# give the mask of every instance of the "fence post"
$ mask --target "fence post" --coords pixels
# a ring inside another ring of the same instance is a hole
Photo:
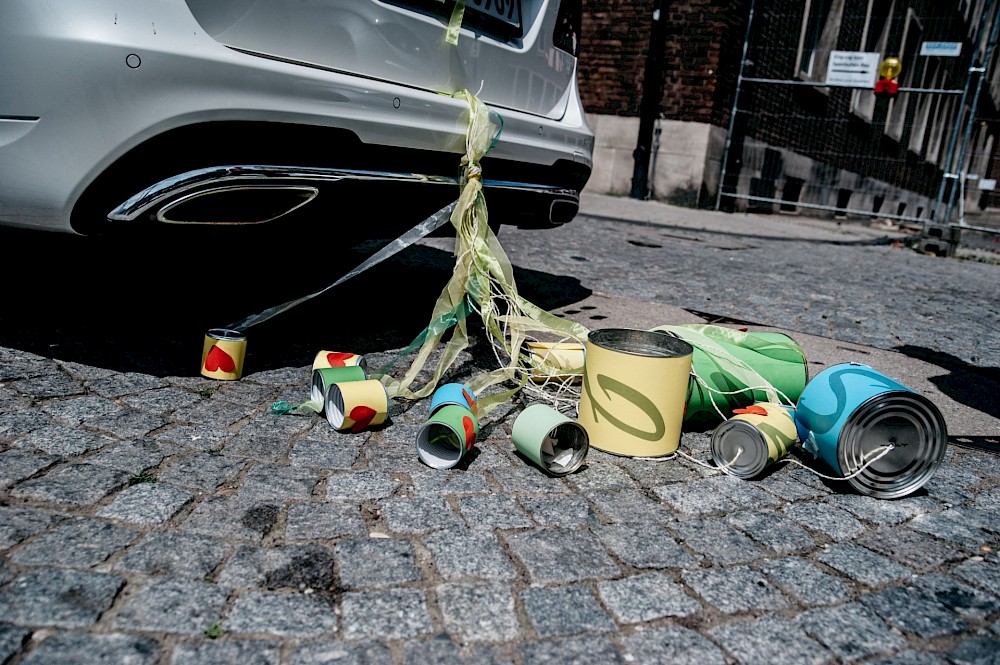
[[[643,92],[640,104],[640,115],[639,132],[636,149],[633,154],[634,166],[630,197],[643,200],[648,198],[649,185],[648,179],[649,166],[655,120],[658,116],[662,98],[663,58],[666,19],[662,15],[663,0],[654,0],[649,45],[643,81]]]
[[[715,211],[720,210],[722,194],[724,186],[728,164],[728,159],[733,137],[736,115],[743,80],[754,13],[754,6],[755,0],[750,0],[750,4],[736,85],[722,157],[715,206]]]

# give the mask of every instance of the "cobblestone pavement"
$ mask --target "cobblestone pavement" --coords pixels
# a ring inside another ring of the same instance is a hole
[[[1000,456],[977,448],[949,446],[946,460],[922,490],[893,502],[860,496],[797,465],[781,464],[760,480],[743,481],[680,457],[663,461],[616,457],[591,449],[583,469],[565,478],[549,478],[515,452],[509,432],[521,404],[504,405],[486,416],[473,458],[459,469],[438,472],[419,463],[414,438],[427,413],[426,401],[393,404],[387,425],[353,434],[337,432],[321,417],[271,415],[271,401],[306,399],[309,365],[252,371],[235,383],[117,371],[0,348],[0,663],[270,664],[359,663],[676,663],[951,665],[997,663],[1000,655]],[[629,213],[624,202],[593,199],[572,227],[540,232],[505,230],[500,238],[518,267],[576,277],[595,303],[561,310],[596,328],[602,320],[600,299],[642,309],[635,322],[664,324],[724,317],[792,331],[808,341],[813,368],[858,353],[889,375],[936,362],[964,379],[964,392],[920,379],[913,389],[937,391],[952,434],[995,441],[1000,432],[996,393],[999,266],[922,256],[895,246],[881,234],[778,221],[715,218],[660,206]],[[464,354],[448,379],[462,380],[488,366],[480,343]],[[691,431],[682,435],[681,451],[706,461],[710,431]],[[394,356],[385,348],[365,354],[372,368]]]

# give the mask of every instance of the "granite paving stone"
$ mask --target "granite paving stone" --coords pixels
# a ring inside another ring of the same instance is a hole
[[[455,642],[449,634],[442,633],[428,639],[406,641],[403,645],[403,665],[420,665],[428,663],[444,663],[450,665],[513,665],[513,659],[489,644],[462,644]],[[382,661],[376,659],[371,661],[371,665],[379,665]],[[363,661],[363,665],[369,665],[369,661]]]
[[[163,650],[159,642],[151,637],[120,633],[104,634],[93,634],[77,632],[56,632],[45,638],[20,662],[35,665],[45,665],[53,663],[72,663],[76,665],[98,665],[104,663],[116,663],[132,665],[154,665],[159,662]]]
[[[964,560],[965,556],[960,550],[941,540],[905,527],[899,527],[871,531],[858,538],[855,543],[886,556],[917,570],[924,571],[935,569],[947,563]]]
[[[943,504],[926,495],[912,495],[889,501],[859,494],[832,494],[824,498],[824,502],[847,510],[863,521],[880,526],[890,526],[901,524],[918,515],[943,511]]]
[[[442,578],[452,581],[467,579],[479,579],[501,581],[508,581],[517,578],[517,571],[504,551],[496,535],[485,531],[460,529],[445,529],[423,536],[421,542],[431,552],[435,568]]]
[[[616,461],[619,466],[625,470],[645,488],[657,487],[671,483],[693,481],[701,476],[689,466],[675,460],[650,462],[649,460],[630,458],[622,458]]]
[[[102,396],[115,398],[131,395],[164,387],[168,385],[165,380],[146,374],[131,372],[120,373],[116,372],[87,378],[85,384],[88,389]]]
[[[208,425],[223,429],[230,427],[248,416],[258,408],[256,404],[238,404],[214,397],[207,399],[203,399],[189,406],[178,409],[170,416],[170,420],[180,423],[192,423]]]
[[[420,534],[439,529],[453,528],[462,526],[460,519],[443,498],[433,496],[418,498],[392,498],[382,501],[382,515],[389,530],[393,532],[404,534]]]
[[[732,501],[725,495],[715,489],[711,477],[686,483],[676,483],[652,488],[656,495],[674,510],[687,515],[704,515],[731,511],[733,507]]]
[[[188,635],[200,635],[218,619],[226,603],[230,590],[222,586],[182,578],[156,577],[151,579],[140,589],[132,592],[114,618],[113,625],[119,630],[136,630]]]
[[[140,526],[153,526],[167,522],[194,499],[194,494],[185,490],[162,483],[154,483],[144,482],[128,488],[117,495],[113,501],[98,512],[98,516],[121,521]]]
[[[117,594],[125,584],[125,578],[108,573],[39,568],[19,576],[0,590],[0,616],[12,624],[32,627],[47,626],[63,628],[84,628],[92,626],[111,606]]]
[[[633,489],[638,488],[638,483],[621,468],[611,463],[597,463],[591,459],[588,452],[587,468],[584,473],[577,472],[564,477],[565,481],[579,492],[585,494],[600,490]]]
[[[363,535],[367,530],[359,506],[333,502],[293,503],[288,509],[285,530],[285,537],[290,540],[309,540],[313,539],[332,540],[347,536]]]
[[[756,542],[779,554],[786,554],[806,551],[816,546],[815,540],[796,522],[785,516],[773,511],[751,511],[747,510],[729,515],[725,520],[731,525],[741,530]]]
[[[491,491],[484,474],[476,471],[461,470],[443,471],[434,469],[426,472],[416,473],[410,473],[413,488],[420,495],[436,494],[485,494]]]
[[[711,637],[741,665],[820,665],[833,662],[833,655],[818,643],[807,636],[801,628],[778,616],[768,616],[756,620],[727,623],[709,630]]]
[[[110,443],[113,439],[77,427],[66,425],[52,425],[33,430],[13,441],[12,445],[27,450],[37,450],[53,455],[68,457],[76,456],[99,448]]]
[[[861,546],[848,543],[838,543],[821,550],[815,555],[815,559],[839,571],[851,579],[870,586],[877,586],[902,579],[912,574],[912,570],[901,565],[886,557],[877,554]]]
[[[14,488],[10,493],[15,497],[73,506],[90,506],[125,486],[129,475],[120,471],[86,463],[79,463],[54,468],[44,475],[27,480]]]
[[[967,624],[932,596],[916,588],[908,586],[900,586],[887,588],[875,593],[864,595],[858,599],[860,603],[877,614],[889,625],[924,639],[959,634],[967,629]]]
[[[459,512],[472,529],[520,529],[534,526],[533,522],[526,513],[522,510],[513,497],[505,495],[468,495],[455,498]]]
[[[327,478],[327,498],[331,500],[346,501],[359,501],[367,499],[383,499],[392,496],[401,485],[400,481],[394,479],[387,473],[379,471],[355,471],[357,472],[334,473]]]
[[[10,449],[0,453],[0,490],[6,490],[21,481],[29,478],[40,472],[50,468],[60,462],[62,458],[55,455],[51,455],[35,450]]]
[[[337,618],[328,600],[313,594],[274,594],[250,591],[239,596],[228,616],[222,624],[227,633],[254,633],[293,638],[308,638],[334,634],[337,630]]]
[[[26,629],[6,624],[0,624],[0,662],[10,662],[11,658],[20,651],[32,635],[31,631]]]
[[[659,524],[649,523],[645,524],[621,524],[590,527],[606,548],[625,564],[632,567],[644,569],[653,568],[698,568],[698,563],[686,548],[678,543],[670,532]]]
[[[851,662],[871,656],[899,651],[906,645],[906,641],[886,626],[877,615],[859,603],[849,603],[839,606],[809,610],[798,616],[797,622],[806,632],[825,646],[842,662]]]
[[[87,395],[63,400],[51,402],[42,407],[43,411],[62,423],[73,425],[79,424],[102,417],[108,416],[123,411],[124,407],[114,403],[114,401],[95,395]]]
[[[64,397],[84,394],[85,390],[82,384],[66,374],[59,372],[54,372],[13,381],[9,384],[17,391],[25,395],[29,395],[37,399]]]
[[[67,518],[65,514],[55,511],[42,508],[7,506],[0,506],[0,549],[8,549],[20,543],[25,539],[46,530],[53,525]]]
[[[88,421],[87,425],[122,438],[142,438],[161,427],[168,422],[159,416],[129,408],[110,415],[102,416]]]
[[[188,489],[212,492],[236,477],[248,464],[245,460],[232,458],[222,455],[215,455],[207,453],[195,453],[188,456],[169,460],[167,466],[158,472],[158,477],[160,481],[183,487]]]
[[[682,575],[683,581],[708,603],[727,614],[766,610],[778,610],[791,607],[780,591],[770,585],[764,576],[757,571],[745,566],[733,566],[728,568],[691,571],[685,571]]]
[[[331,588],[334,582],[334,559],[329,549],[317,543],[260,548],[244,544],[239,546],[220,571],[216,580],[220,584],[233,587],[246,586],[272,590],[283,589],[302,591],[307,589],[324,590]]]
[[[377,642],[366,642],[356,643],[328,641],[324,642],[312,642],[298,647],[292,655],[290,665],[326,665],[332,663],[339,665],[393,665],[392,654],[387,645]],[[429,659],[421,662],[442,662]]]
[[[0,413],[0,440],[19,437],[34,430],[55,424],[51,417],[40,410],[29,408],[26,403],[17,411],[6,413]]]
[[[146,439],[140,439],[131,441],[117,442],[106,446],[96,453],[87,458],[88,463],[107,467],[127,472],[131,474],[138,474],[160,465],[164,459],[178,452],[178,447]]]
[[[521,647],[522,662],[543,665],[613,665],[626,663],[611,640],[604,636],[576,636],[527,644]]]
[[[495,583],[447,583],[436,587],[436,597],[442,613],[445,629],[464,642],[491,643],[507,642],[516,639],[521,632],[510,586]]]
[[[236,495],[221,495],[207,498],[197,505],[179,527],[189,533],[258,542],[274,528],[278,521],[282,505],[262,497],[247,497]]]
[[[668,626],[646,630],[626,637],[622,640],[627,651],[626,662],[643,663],[669,663],[679,665],[726,665],[726,657],[722,650],[697,632],[680,626]]]
[[[535,496],[531,495],[518,497],[518,501],[536,523],[540,526],[553,526],[569,528],[598,524],[598,517],[588,502],[576,495],[558,495]]]
[[[760,482],[761,489],[786,502],[796,502],[810,500],[826,496],[830,493],[824,488],[818,488],[814,485],[802,482],[786,470],[768,475],[765,481]]]
[[[597,585],[601,600],[621,624],[642,623],[670,616],[675,617],[683,617],[692,615],[701,609],[701,603],[687,595],[682,586],[663,573],[649,572],[621,579],[601,582]]]
[[[954,510],[949,510],[941,513],[917,516],[908,523],[911,528],[963,547],[966,552],[977,552],[980,547],[991,542],[991,537],[983,530],[966,524],[962,513]]]
[[[569,494],[570,490],[564,478],[551,478],[536,468],[525,465],[491,469],[488,474],[495,480],[504,493],[521,495],[542,494],[549,496],[556,494]]]
[[[652,522],[665,523],[673,520],[673,512],[666,508],[659,500],[652,498],[644,491],[633,489],[613,489],[587,492],[583,494],[608,521],[619,523],[639,523]]]
[[[508,534],[502,536],[510,550],[523,567],[527,570],[531,580],[536,583],[550,583],[571,582],[615,576],[620,573],[620,568],[607,553],[594,535],[585,532],[555,528]]]
[[[174,647],[170,661],[171,665],[223,665],[231,663],[235,665],[280,665],[281,645],[280,641],[246,640],[220,641],[216,640],[199,640],[201,641],[182,642]]]
[[[285,459],[292,446],[291,441],[286,437],[266,433],[248,434],[243,429],[225,444],[225,454],[229,456],[243,458],[261,463],[267,462],[278,463]]]
[[[435,632],[428,609],[426,598],[421,590],[403,588],[380,591],[367,591],[344,593],[342,600],[342,623],[344,637],[351,640],[368,638],[397,639],[411,638]]]
[[[341,586],[346,589],[356,589],[370,587],[387,586],[420,580],[421,574],[416,562],[416,553],[414,547],[409,541],[386,538],[357,538],[342,541],[336,544],[334,549]]]
[[[175,425],[175,426],[162,429],[156,432],[153,437],[158,440],[174,443],[181,446],[206,452],[211,451],[221,452],[226,442],[232,438],[233,434],[226,430],[203,425]]]
[[[134,530],[122,528],[108,521],[89,518],[71,518],[62,522],[49,531],[12,552],[10,556],[11,561],[26,566],[52,566],[70,568],[94,568],[137,539],[141,534]]]
[[[912,650],[907,650],[886,658],[880,658],[870,662],[870,665],[947,665],[943,659],[929,652]]]
[[[251,495],[256,494],[268,497],[273,500],[294,499],[307,499],[311,497],[321,478],[318,471],[296,467],[282,466],[268,464],[256,464],[249,469],[245,475],[242,486],[242,491]]]
[[[607,612],[601,605],[591,589],[582,585],[570,585],[556,588],[536,587],[520,591],[520,599],[533,628],[541,638],[557,637],[587,633],[612,632],[617,628]]]
[[[288,455],[289,463],[295,466],[325,469],[350,469],[359,458],[360,450],[357,445],[332,445],[326,442],[304,440],[293,443]]]
[[[801,503],[793,504],[784,509],[785,514],[803,526],[815,532],[838,542],[853,539],[865,531],[864,525],[847,511],[826,503],[816,502]]]
[[[838,604],[851,599],[852,589],[838,578],[822,571],[814,564],[806,559],[795,557],[789,557],[765,562],[761,567],[764,573],[783,591],[803,605],[809,607]]]
[[[996,597],[1000,597],[1000,560],[994,554],[990,559],[972,558],[961,563],[952,570],[952,574],[971,584],[981,588]]]
[[[165,415],[184,407],[190,406],[201,399],[197,394],[169,386],[145,390],[122,398],[123,403],[137,410],[158,415]]]
[[[694,552],[695,557],[701,557],[715,564],[724,565],[744,563],[764,558],[766,554],[739,531],[718,519],[710,518],[688,518],[674,523],[669,527],[678,535],[678,541],[683,543]]]
[[[113,566],[115,570],[159,576],[176,576],[202,580],[219,567],[232,548],[225,541],[211,537],[162,531],[149,533],[126,550],[124,554]]]
[[[730,499],[732,507],[736,507],[759,510],[764,508],[780,506],[783,502],[772,495],[759,488],[762,483],[723,474],[706,479],[705,484],[713,490]]]
[[[947,652],[947,659],[954,665],[997,665],[1000,661],[1000,639],[987,636],[975,636],[963,640],[956,646]]]

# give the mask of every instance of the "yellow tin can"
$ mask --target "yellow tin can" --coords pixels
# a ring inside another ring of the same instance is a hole
[[[247,342],[245,334],[239,331],[219,328],[209,330],[206,334],[204,341],[200,373],[205,377],[222,380],[237,380],[241,378],[242,374]]]

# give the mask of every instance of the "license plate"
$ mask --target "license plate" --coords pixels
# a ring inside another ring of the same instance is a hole
[[[471,9],[490,17],[501,21],[508,25],[519,28],[521,27],[521,21],[520,0],[466,0],[466,5],[467,9]]]

